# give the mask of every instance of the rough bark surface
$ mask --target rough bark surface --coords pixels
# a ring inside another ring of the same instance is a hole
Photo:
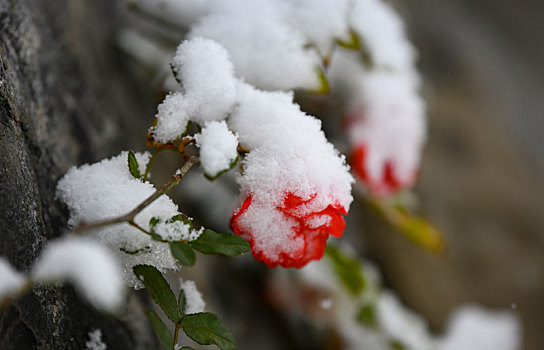
[[[152,113],[139,105],[141,97],[127,78],[127,68],[119,64],[111,35],[116,20],[112,2],[74,0],[48,1],[0,0],[0,255],[5,257],[20,270],[27,271],[47,241],[64,233],[67,216],[66,210],[55,199],[55,185],[59,178],[73,165],[111,155],[128,146],[123,137],[146,129],[137,117]],[[122,320],[96,312],[78,297],[72,288],[68,287],[39,287],[0,313],[0,348],[5,350],[14,349],[83,349],[89,332],[97,328],[102,330],[103,338],[110,349],[144,349],[153,347],[153,339],[148,327],[138,326],[135,321]],[[138,300],[132,300],[126,318],[139,321],[145,317],[138,309]]]

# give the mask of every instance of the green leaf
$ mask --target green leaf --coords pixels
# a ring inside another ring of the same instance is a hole
[[[220,321],[216,315],[206,312],[198,313],[186,315],[180,321],[182,328],[186,335],[199,344],[204,345],[216,344],[221,350],[229,350],[237,348],[230,330]]]
[[[162,242],[163,240],[162,236],[156,233],[155,229],[157,224],[161,222],[162,221],[161,219],[156,217],[152,217],[149,222],[150,229],[149,231],[153,240]]]
[[[137,159],[132,151],[129,151],[128,156],[128,166],[130,174],[135,178],[139,179],[141,176]]]
[[[145,312],[151,323],[155,333],[159,340],[162,345],[168,350],[173,349],[174,343],[172,336],[166,326],[163,322],[157,315],[153,310],[149,310]]]
[[[180,316],[178,310],[176,298],[168,283],[159,271],[155,267],[147,265],[137,265],[133,267],[133,271],[137,278],[145,285],[154,301],[159,305],[169,319],[175,323],[179,321]]]
[[[182,214],[178,214],[176,215],[171,217],[170,219],[166,220],[166,223],[173,223],[177,221],[180,221],[187,225],[192,229],[193,229],[193,224],[191,219]]]
[[[179,294],[178,299],[178,309],[181,316],[182,314],[182,317],[185,313],[186,302],[186,298],[184,292],[184,290],[182,289]]]
[[[392,342],[391,340],[389,344],[392,349],[397,350],[406,350],[406,348],[400,341],[394,340]]]
[[[369,327],[373,327],[373,328],[377,326],[376,311],[375,305],[373,304],[368,304],[362,306],[357,314],[356,318],[358,322],[364,325]]]
[[[185,347],[180,348],[180,350],[195,350],[193,348],[188,346],[183,346]]]
[[[190,266],[194,265],[196,258],[195,253],[191,247],[184,242],[180,241],[175,242],[171,242],[170,247],[172,254],[181,264],[186,266]]]
[[[334,269],[341,281],[348,291],[354,295],[358,295],[365,287],[366,283],[360,267],[359,262],[355,259],[342,254],[338,248],[331,246],[327,246],[325,252],[332,262]]]
[[[215,232],[209,229],[206,229],[197,240],[189,242],[189,245],[193,248],[205,254],[220,254],[228,256],[236,256],[247,252],[250,250],[250,246],[248,242],[242,238],[234,234],[220,233]]]
[[[156,217],[152,217],[149,222],[150,228],[150,229],[154,229],[157,224],[161,221],[161,219]]]
[[[208,174],[205,172],[203,172],[204,176],[210,181],[213,181],[226,172],[235,167],[239,159],[239,155],[237,155],[237,157],[230,162],[229,167],[220,171],[214,175],[213,176]]]

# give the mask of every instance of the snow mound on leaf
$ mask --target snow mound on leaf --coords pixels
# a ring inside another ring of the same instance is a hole
[[[229,119],[229,123],[239,136],[240,143],[251,150],[242,163],[243,173],[238,179],[242,194],[246,199],[243,207],[233,216],[233,227],[236,233],[250,240],[254,256],[270,266],[301,267],[310,260],[321,258],[329,234],[341,235],[344,223],[339,214],[346,214],[352,200],[351,191],[352,178],[344,159],[326,139],[319,120],[307,115],[293,102],[291,93],[261,91],[245,84],[239,89],[240,99]]]
[[[219,122],[215,122],[206,123],[200,134],[195,135],[197,145],[200,149],[200,158],[202,167],[205,173],[210,177],[216,177],[219,173],[229,169],[238,156],[237,148],[238,144],[238,137],[230,131],[227,125],[224,121]]]
[[[91,223],[120,216],[129,212],[155,192],[155,187],[149,182],[143,182],[130,174],[127,163],[128,152],[123,152],[117,156],[92,164],[86,164],[79,167],[73,167],[59,182],[57,186],[57,196],[66,203],[70,211],[69,226],[74,227],[81,222]],[[132,273],[132,266],[139,264],[145,264],[155,266],[161,271],[170,270],[178,270],[180,267],[176,259],[172,256],[168,245],[163,243],[152,240],[150,236],[131,226],[127,223],[120,223],[89,230],[89,234],[108,247],[117,255],[122,264],[125,282],[138,289],[144,287]],[[135,222],[149,232],[149,222],[152,216],[166,220],[175,215],[180,214],[177,207],[168,196],[164,195],[157,199],[135,217]],[[140,168],[142,174],[150,157],[148,153],[135,153]]]

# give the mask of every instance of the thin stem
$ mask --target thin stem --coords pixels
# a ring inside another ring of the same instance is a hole
[[[183,327],[178,323],[175,324],[174,341],[174,347],[178,342],[178,338],[179,330]]]
[[[151,236],[151,237],[155,236],[154,240],[157,240],[157,235],[154,235],[150,232],[146,230],[135,222],[133,221],[129,221],[129,224],[134,227],[136,228],[147,235]],[[158,241],[165,243],[169,243],[169,241],[161,239],[161,240]]]
[[[144,182],[148,180],[148,178],[152,165],[155,160],[157,155],[161,152],[165,150],[169,150],[176,151],[175,149],[167,148],[160,148],[153,153],[147,165],[143,176],[143,180]]]
[[[176,173],[172,178],[155,191],[155,192],[127,214],[113,218],[88,224],[83,222],[78,225],[74,230],[74,233],[79,233],[85,230],[106,226],[118,223],[125,222],[129,223],[134,222],[134,218],[138,214],[162,195],[169,191],[171,189],[179,184],[183,177],[193,165],[194,165],[199,161],[197,157],[190,157],[185,163]],[[151,234],[146,231],[145,233]]]

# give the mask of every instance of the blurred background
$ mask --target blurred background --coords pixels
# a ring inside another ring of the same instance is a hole
[[[426,318],[432,331],[441,334],[452,311],[464,303],[477,303],[491,309],[510,310],[520,315],[523,329],[523,350],[544,350],[544,188],[542,178],[544,167],[544,40],[543,1],[408,0],[393,2],[405,19],[410,38],[419,51],[419,68],[423,78],[423,94],[428,105],[428,140],[424,153],[419,182],[415,188],[421,212],[444,232],[448,247],[446,256],[435,256],[414,245],[359,200],[353,203],[344,240],[353,245],[358,254],[374,261],[382,272],[385,286],[394,290],[404,304]],[[247,256],[233,259],[207,258],[199,256],[199,262],[194,269],[182,271],[184,278],[195,278],[209,305],[232,329],[241,349],[299,349],[334,348],[334,345],[320,344],[306,324],[275,305],[267,293],[269,270]],[[178,192],[178,201],[187,213],[201,219],[202,223],[218,230],[228,230],[227,222],[235,203],[218,208],[218,203],[229,203],[238,190],[228,179],[209,188],[207,194],[200,191],[199,177],[182,184]],[[145,136],[145,130],[165,92],[156,71],[139,65],[134,57],[123,56],[140,94],[138,120],[142,121],[141,141]],[[196,199],[204,197],[210,200],[199,203]],[[220,218],[206,222],[206,217]],[[211,216],[209,210],[219,211]]]
[[[424,92],[428,105],[429,138],[424,154],[421,175],[416,190],[421,200],[422,212],[443,230],[449,247],[447,259],[437,259],[415,248],[371,218],[364,219],[366,248],[369,255],[379,262],[389,285],[396,290],[407,304],[425,315],[434,329],[442,328],[446,315],[457,305],[464,302],[476,302],[489,307],[513,309],[521,314],[524,331],[524,349],[544,349],[544,257],[543,251],[544,239],[544,188],[543,184],[544,156],[544,52],[544,22],[537,17],[544,12],[544,1],[410,1],[400,4],[411,37],[420,54],[419,66],[424,78]]]

